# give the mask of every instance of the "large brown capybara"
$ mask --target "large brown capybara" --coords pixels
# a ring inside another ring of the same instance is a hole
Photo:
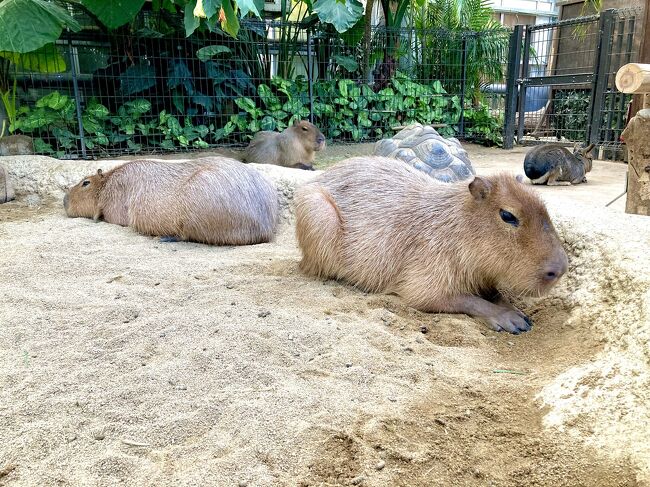
[[[265,176],[251,167],[231,159],[214,157],[188,162],[168,162],[145,160],[133,161],[103,173],[100,169],[96,175],[87,177],[68,191],[64,198],[64,207],[68,217],[86,217],[130,227],[143,234],[216,245],[245,245],[272,241],[278,220],[278,199],[275,187]]]
[[[398,294],[412,307],[428,312],[464,313],[485,320],[494,330],[505,330],[516,334],[530,329],[530,319],[506,301],[500,291],[508,291],[517,295],[538,296],[547,292],[567,270],[567,256],[543,203],[531,188],[509,175],[473,178],[472,182],[442,183],[398,160],[380,157],[358,157],[343,161],[299,189],[296,195],[297,238],[303,256],[300,267],[307,274],[325,278],[344,279],[366,291]]]
[[[315,152],[324,149],[326,142],[324,136],[316,126],[307,121],[299,120],[282,132],[263,131],[257,132],[243,153],[242,160],[248,163],[271,164],[292,168],[313,170],[313,163],[315,156]]]

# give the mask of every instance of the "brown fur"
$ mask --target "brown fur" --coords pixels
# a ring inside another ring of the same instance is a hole
[[[64,206],[69,217],[90,217],[125,226],[131,226],[137,231],[147,235],[164,236],[216,245],[244,245],[272,241],[278,218],[278,200],[274,185],[258,171],[235,160],[214,157],[179,163],[143,160],[133,161],[106,172],[87,177],[69,190],[64,199]]]
[[[325,146],[325,138],[316,126],[307,121],[297,121],[280,133],[268,131],[258,132],[245,150],[242,160],[249,163],[271,164],[288,167],[312,170],[316,151],[322,150]]]
[[[510,305],[497,293],[500,289],[523,295],[540,295],[549,290],[566,270],[567,258],[544,205],[534,191],[511,176],[505,175],[475,179],[471,182],[441,183],[400,161],[379,157],[360,157],[346,160],[332,167],[314,181],[300,188],[296,195],[297,239],[303,255],[301,269],[308,274],[324,278],[344,279],[366,291],[398,294],[414,307],[424,311],[461,312],[482,318],[497,330],[503,329],[516,333],[529,329],[529,319]],[[502,220],[501,209],[518,217],[519,223],[516,227]],[[499,304],[490,303],[479,296],[492,296]]]
[[[0,137],[0,156],[30,155],[34,154],[34,150],[33,141],[31,137],[23,135],[12,135],[8,136]]]

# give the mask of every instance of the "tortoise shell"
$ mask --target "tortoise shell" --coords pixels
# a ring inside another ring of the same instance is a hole
[[[432,127],[415,123],[404,128],[392,138],[378,141],[374,149],[374,154],[399,159],[441,181],[446,182],[454,182],[472,178],[475,173],[467,153],[456,138],[445,139]]]

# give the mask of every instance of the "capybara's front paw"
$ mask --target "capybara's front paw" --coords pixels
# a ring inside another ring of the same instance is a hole
[[[494,317],[491,317],[486,320],[491,327],[496,331],[507,331],[516,335],[530,330],[532,326],[531,320],[524,314],[517,310],[512,310],[504,309],[503,312]]]

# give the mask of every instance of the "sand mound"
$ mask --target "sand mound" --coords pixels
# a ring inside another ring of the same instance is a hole
[[[549,204],[570,252],[571,268],[567,278],[549,297],[520,304],[536,323],[533,332],[518,337],[495,333],[467,317],[418,313],[391,296],[367,295],[341,283],[317,281],[301,276],[289,212],[274,243],[243,247],[213,247],[189,243],[162,243],[118,226],[65,217],[60,207],[60,188],[112,163],[68,162],[32,157],[29,162],[7,164],[21,200],[0,206],[0,303],[0,485],[252,485],[370,485],[619,486],[648,485],[650,459],[644,432],[650,431],[649,406],[648,249],[650,230],[644,218]],[[290,199],[296,184],[315,174],[265,166],[285,199]],[[27,204],[26,193],[38,193],[44,202]]]

